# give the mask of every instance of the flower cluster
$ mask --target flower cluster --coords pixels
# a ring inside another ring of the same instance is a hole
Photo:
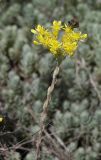
[[[77,48],[78,47],[78,43],[79,41],[84,39],[87,38],[87,34],[82,34],[81,32],[77,31],[74,30],[71,26],[67,25],[66,24],[62,25],[61,21],[53,21],[53,23],[51,27],[50,26],[50,30],[45,29],[43,26],[39,25],[36,25],[38,26],[34,29],[31,29],[31,32],[35,34],[35,40],[32,42],[36,45],[42,45],[46,48],[49,49],[52,54],[56,57],[60,55],[63,56],[69,55],[72,56]]]

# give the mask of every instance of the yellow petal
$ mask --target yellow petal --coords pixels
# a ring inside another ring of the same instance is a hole
[[[82,34],[81,37],[83,39],[87,38],[87,34]]]
[[[54,20],[53,23],[53,25],[61,25],[61,21],[58,21]]]
[[[33,43],[36,45],[40,44],[38,42],[34,40]]]
[[[31,29],[31,32],[35,34],[37,33],[37,31],[33,29]]]
[[[3,120],[3,117],[0,117],[0,122],[4,121]]]

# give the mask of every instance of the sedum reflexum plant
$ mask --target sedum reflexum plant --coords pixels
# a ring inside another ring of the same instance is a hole
[[[62,21],[53,21],[53,25],[50,28],[50,30],[45,29],[43,26],[39,25],[34,29],[31,30],[31,32],[35,34],[35,40],[32,42],[36,45],[42,45],[49,50],[50,50],[51,53],[56,57],[60,55],[62,56],[73,55],[76,50],[78,46],[79,41],[83,40],[83,39],[87,38],[87,34],[82,34],[82,33],[78,31],[74,31],[73,27],[69,25],[64,24],[63,26],[61,22]]]
[[[58,63],[53,73],[53,77],[52,82],[48,89],[47,93],[47,97],[43,105],[43,111],[41,115],[40,123],[41,131],[39,132],[39,136],[37,146],[37,155],[36,159],[38,160],[38,159],[40,156],[40,147],[42,139],[42,137],[45,127],[45,122],[47,118],[48,112],[48,106],[51,99],[51,96],[55,86],[57,79],[58,78],[56,78],[59,72],[59,65],[62,61],[67,55],[71,56],[74,55],[75,52],[79,44],[79,41],[81,41],[87,38],[87,34],[83,34],[79,31],[75,31],[73,27],[74,26],[66,25],[67,24],[62,25],[61,21],[53,21],[53,23],[49,30],[44,28],[43,26],[39,25],[34,29],[31,29],[31,32],[35,34],[35,38],[33,42],[36,45],[41,45],[49,50],[53,55],[56,59]]]

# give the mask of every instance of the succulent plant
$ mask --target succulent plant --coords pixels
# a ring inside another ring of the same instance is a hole
[[[67,1],[53,0],[49,1],[45,0],[27,0],[23,1],[19,0],[0,1],[0,12],[1,16],[0,21],[0,110],[5,111],[12,117],[12,121],[17,118],[16,123],[15,121],[16,127],[13,137],[16,141],[17,144],[25,139],[32,140],[32,136],[35,136],[39,129],[39,120],[42,109],[44,98],[45,100],[47,89],[51,82],[53,69],[56,64],[55,60],[47,50],[44,50],[40,47],[32,45],[32,36],[30,32],[31,28],[34,28],[39,23],[46,26],[50,26],[51,21],[55,20],[60,20],[67,23],[72,18],[74,14],[79,18],[80,23],[80,27],[85,34],[87,32],[88,36],[87,40],[77,51],[74,57],[68,57],[61,63],[61,71],[58,77],[57,84],[50,103],[48,121],[52,123],[47,127],[50,134],[54,129],[55,135],[61,139],[66,147],[71,153],[74,160],[101,160],[101,105],[100,101],[101,89],[101,10],[101,4],[100,0],[90,0],[85,3],[85,1],[77,0]],[[10,150],[7,159],[10,160],[19,160],[23,159],[28,160],[34,159],[36,151],[36,144],[32,142],[32,146],[28,148],[29,152],[22,151]],[[51,153],[51,149],[47,147],[47,144],[43,144],[42,147],[41,160],[59,160],[57,154]],[[20,134],[16,134],[20,127],[24,130]],[[0,155],[0,159],[4,159],[4,155]],[[15,145],[15,141],[11,146]],[[0,136],[2,133],[0,130]],[[3,134],[7,134],[4,131]]]

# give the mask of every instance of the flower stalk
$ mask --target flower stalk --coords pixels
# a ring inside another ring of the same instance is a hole
[[[36,160],[39,160],[40,158],[40,153],[39,155],[40,151],[40,147],[41,145],[43,132],[45,128],[45,122],[47,118],[48,114],[49,102],[50,104],[52,93],[54,90],[55,85],[57,81],[57,76],[59,73],[59,69],[60,69],[58,65],[57,65],[53,73],[53,76],[51,84],[48,89],[47,92],[47,96],[45,101],[43,105],[43,112],[41,114],[40,123],[40,127],[41,129],[39,133],[37,144],[37,153]]]

